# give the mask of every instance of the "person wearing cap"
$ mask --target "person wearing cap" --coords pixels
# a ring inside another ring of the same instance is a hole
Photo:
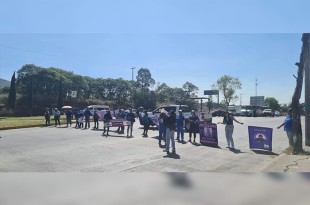
[[[279,130],[283,125],[284,127],[284,132],[285,130],[289,141],[289,145],[292,146],[294,146],[293,131],[293,126],[292,121],[293,123],[292,114],[292,110],[290,107],[288,110],[288,113],[286,117],[284,123],[277,127]]]
[[[196,134],[198,131],[199,120],[198,115],[197,117],[194,110],[192,110],[191,115],[189,118],[190,125],[189,130],[189,142],[191,142],[192,133],[194,137],[194,141],[192,142],[196,143]]]
[[[56,108],[54,109],[54,113],[55,127],[58,125],[61,126],[60,121],[60,111]]]
[[[174,111],[172,109],[169,113],[169,116],[164,119],[164,122],[167,128],[166,131],[166,147],[164,151],[168,153],[169,155],[170,142],[171,140],[172,150],[172,154],[175,154],[176,152],[175,142],[174,135],[176,128],[176,115]]]
[[[184,142],[184,124],[185,118],[184,118],[182,110],[179,110],[179,114],[176,118],[177,128],[177,141],[180,142]]]

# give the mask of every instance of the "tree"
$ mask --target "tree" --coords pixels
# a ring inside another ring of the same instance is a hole
[[[302,143],[302,133],[301,120],[300,116],[301,114],[300,105],[299,98],[300,100],[303,84],[303,73],[309,57],[309,50],[308,45],[310,41],[310,34],[303,34],[302,39],[303,42],[302,51],[300,55],[300,62],[295,64],[298,68],[297,73],[297,77],[294,76],[296,80],[296,85],[294,93],[292,99],[292,105],[291,103],[292,111],[292,115],[293,125],[292,123],[293,131],[293,135],[296,140],[294,140],[293,153],[296,153],[303,152]]]
[[[33,100],[33,78],[31,78],[29,83],[28,94],[28,104],[30,116],[32,116]]]
[[[58,91],[57,104],[57,108],[60,110],[63,106],[63,87],[62,78],[60,78],[59,86]]]
[[[197,86],[192,83],[191,83],[187,81],[182,87],[184,90],[185,91],[189,93],[187,94],[196,95],[199,89]]]
[[[146,68],[141,68],[138,72],[138,74],[136,78],[137,80],[137,84],[139,88],[141,88],[142,91],[145,90],[143,91],[147,90],[147,89],[155,84],[155,80],[152,77],[150,70]]]
[[[217,80],[217,82],[212,86],[217,89],[223,94],[224,99],[224,103],[227,107],[231,102],[235,102],[238,98],[238,95],[235,94],[237,89],[241,89],[242,88],[242,84],[239,79],[228,75],[225,75],[223,76]]]
[[[267,97],[264,102],[266,106],[267,105],[268,105],[270,109],[275,110],[279,110],[280,108],[280,106],[278,100],[277,100],[273,97]]]
[[[12,112],[13,114],[14,112],[14,111],[16,103],[16,85],[15,70],[14,72],[11,79],[10,89],[8,99],[8,105]]]

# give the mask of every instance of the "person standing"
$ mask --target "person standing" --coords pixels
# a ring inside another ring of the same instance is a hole
[[[56,108],[54,109],[54,113],[55,127],[58,125],[61,126],[60,121],[60,111]]]
[[[191,142],[192,135],[193,133],[194,139],[194,141],[192,142],[196,143],[196,134],[198,131],[199,120],[198,115],[197,117],[194,110],[192,110],[191,115],[189,118],[190,125],[189,130],[189,142]]]
[[[90,117],[92,114],[89,109],[88,107],[87,107],[84,112],[85,124],[85,129],[90,128]]]
[[[46,108],[44,113],[46,124],[46,126],[50,126],[50,115],[49,110],[50,109]]]
[[[70,128],[72,124],[72,112],[69,108],[66,112],[66,116],[67,126],[68,127],[70,123]]]
[[[130,107],[129,112],[126,117],[126,120],[129,121],[130,124],[127,128],[127,137],[129,137],[129,128],[130,130],[130,137],[132,137],[133,126],[135,121],[135,115],[132,110],[132,107],[131,109]]]
[[[109,136],[109,126],[105,126],[107,125],[105,124],[110,122],[111,119],[112,121],[112,116],[110,112],[110,110],[108,110],[104,116],[103,118],[104,130],[102,134],[102,135],[106,135],[105,134],[107,128],[107,132],[106,136]]]
[[[166,138],[166,129],[167,129],[164,122],[165,118],[167,117],[166,112],[164,109],[162,109],[160,114],[159,117],[158,122],[159,120],[159,144],[160,148],[162,145],[161,143],[163,139],[165,142]]]
[[[233,134],[234,128],[233,121],[234,121],[242,125],[244,124],[236,120],[232,114],[227,111],[224,114],[224,116],[222,124],[225,124],[225,131],[227,143],[227,148],[231,149],[235,149],[234,145]]]
[[[143,123],[144,127],[144,131],[142,135],[145,137],[148,137],[148,130],[150,125],[149,120],[148,114],[146,110],[145,109],[144,114],[142,118]]]
[[[176,118],[177,128],[177,141],[180,142],[184,142],[184,124],[185,118],[184,118],[182,110],[179,110],[179,114]]]
[[[164,151],[165,151],[169,154],[170,142],[171,140],[172,150],[172,154],[175,154],[176,152],[175,142],[174,135],[176,128],[176,115],[174,111],[172,110],[171,110],[168,117],[164,119],[164,122],[167,128],[166,133],[166,147]]]
[[[99,129],[99,122],[100,114],[99,114],[97,109],[95,109],[93,117],[94,121],[94,128],[92,129]]]
[[[284,123],[277,127],[279,130],[283,125],[284,127],[284,132],[285,130],[289,141],[289,145],[292,146],[294,146],[293,131],[293,126],[292,122],[293,124],[292,114],[292,110],[290,107],[288,110],[288,113],[286,117]]]

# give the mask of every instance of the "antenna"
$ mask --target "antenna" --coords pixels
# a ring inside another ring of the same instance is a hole
[[[257,77],[256,79],[256,84],[255,82],[256,90],[256,94],[255,92],[257,98],[257,84],[258,86]]]

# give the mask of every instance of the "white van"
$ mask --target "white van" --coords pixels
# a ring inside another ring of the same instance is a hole
[[[110,109],[109,106],[105,105],[92,105],[88,106],[88,108],[92,113],[93,114],[96,108],[98,111],[106,111]]]

